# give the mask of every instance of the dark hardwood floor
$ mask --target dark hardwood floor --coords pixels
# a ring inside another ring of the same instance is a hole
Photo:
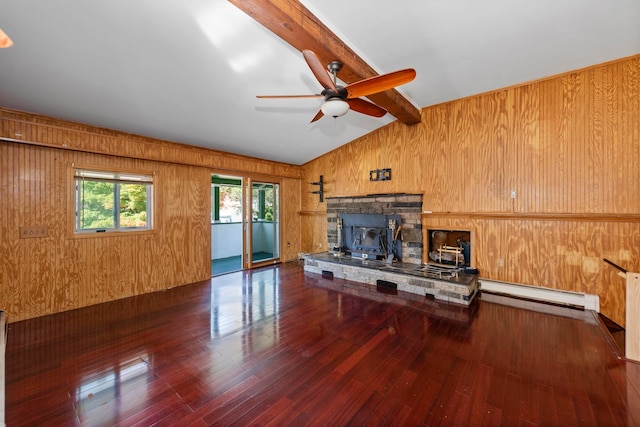
[[[484,294],[468,309],[358,284],[307,274],[294,262],[262,269],[219,276],[209,281],[50,316],[9,324],[6,360],[7,426],[133,425],[140,426],[268,425],[437,426],[625,426],[640,425],[640,366],[617,358],[596,314]]]

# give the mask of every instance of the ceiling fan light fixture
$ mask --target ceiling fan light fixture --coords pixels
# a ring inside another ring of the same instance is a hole
[[[330,98],[321,105],[321,110],[324,115],[329,116],[336,118],[344,115],[348,112],[350,107],[347,102],[339,98]]]

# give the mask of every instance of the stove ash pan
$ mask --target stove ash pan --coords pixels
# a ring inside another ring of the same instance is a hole
[[[338,247],[334,248],[334,252],[345,253],[355,258],[372,259],[391,261],[395,260],[402,261],[401,220],[400,215],[366,214],[340,214],[338,220]]]

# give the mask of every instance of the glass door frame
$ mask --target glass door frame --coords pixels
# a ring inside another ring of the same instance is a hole
[[[212,262],[211,272],[212,276],[242,270],[244,263],[244,197],[244,177],[238,174],[232,174],[213,170],[211,174],[211,242],[210,247]],[[233,188],[240,189],[238,199],[232,196],[232,207],[227,206],[222,217],[222,203],[221,192],[222,187],[231,193]],[[234,260],[231,265],[223,264],[225,268],[215,268],[213,263],[217,260],[237,256],[241,257],[236,266]],[[235,208],[234,200],[240,203],[240,210],[239,215]]]
[[[255,176],[243,176],[243,210],[244,214],[243,231],[243,269],[249,269],[272,264],[279,263],[280,259],[282,237],[281,216],[281,180],[273,177]],[[253,218],[254,214],[253,205],[253,191],[254,183],[265,184],[271,184],[278,187],[277,190],[274,188],[275,205],[274,212],[275,213],[274,222],[277,227],[274,237],[277,242],[277,246],[273,245],[277,251],[272,258],[255,261],[253,259],[253,245],[254,225]]]

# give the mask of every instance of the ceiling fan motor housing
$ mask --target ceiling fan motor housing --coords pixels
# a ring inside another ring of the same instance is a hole
[[[324,89],[321,93],[324,97],[326,102],[327,101],[333,98],[338,98],[343,100],[347,100],[348,94],[345,88],[341,86],[337,86],[335,87],[339,90],[335,91],[330,88]]]

